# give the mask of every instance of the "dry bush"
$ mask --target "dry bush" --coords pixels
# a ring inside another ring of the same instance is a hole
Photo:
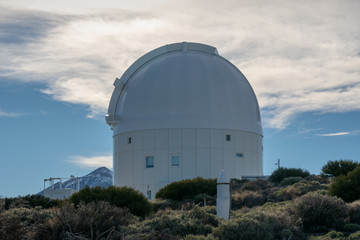
[[[317,181],[304,181],[306,180],[299,182],[285,188],[278,190],[274,192],[268,197],[268,201],[274,202],[292,200],[296,198],[306,194],[307,193],[315,191],[325,191],[327,190],[327,186],[323,184],[321,184]]]
[[[347,204],[349,212],[350,220],[351,223],[360,224],[360,200],[358,200],[351,203]]]
[[[272,184],[269,182],[265,180],[261,179],[258,179],[254,181],[249,181],[244,183],[240,188],[241,191],[246,191],[244,190],[252,191],[256,191],[268,189],[272,187]]]
[[[237,192],[233,195],[232,200],[232,209],[237,209],[242,207],[246,207],[251,208],[255,206],[259,206],[263,205],[266,201],[266,196],[265,196],[261,193],[253,191],[244,191],[242,192]]]
[[[327,234],[319,236],[310,236],[309,240],[335,240],[333,239],[340,240],[345,240],[345,237],[343,233],[335,231],[331,231],[327,233]]]
[[[125,239],[179,239],[187,235],[206,235],[212,232],[212,225],[216,225],[217,217],[212,218],[208,212],[202,209],[196,208],[187,212],[164,210],[166,211],[160,211],[141,222],[131,225],[124,229],[124,235]],[[205,219],[198,219],[203,217]]]
[[[187,212],[186,216],[192,219],[196,219],[200,221],[203,225],[210,225],[214,227],[217,227],[219,222],[218,218],[216,215],[216,211],[215,214],[213,214],[211,213],[213,208],[209,208],[208,212],[204,207],[200,207],[196,206],[191,210]]]
[[[348,236],[347,240],[360,240],[360,231],[356,232]]]
[[[34,208],[13,208],[3,212],[0,215],[0,239],[33,239],[36,234],[41,227],[46,221],[52,217],[52,214],[50,210],[45,210],[40,207]]]
[[[86,204],[82,203],[76,209],[71,203],[65,203],[63,207],[55,210],[55,216],[43,226],[43,228],[38,231],[36,239],[59,239],[74,238],[78,237],[79,239],[83,238],[94,239],[109,238],[117,236],[120,236],[122,226],[125,226],[134,221],[135,217],[127,209],[115,207],[106,202],[101,201],[99,202],[94,202]]]
[[[214,235],[221,240],[234,240],[238,239],[245,240],[252,240],[256,239],[269,240],[281,239],[283,230],[284,230],[280,224],[274,216],[261,213],[247,215],[246,216],[225,221],[215,230]]]
[[[307,232],[325,232],[329,229],[341,230],[346,222],[348,218],[348,214],[346,205],[342,199],[334,197],[320,194],[316,193],[309,193],[295,200],[293,207],[292,212],[296,218],[301,219],[301,223],[304,231]]]

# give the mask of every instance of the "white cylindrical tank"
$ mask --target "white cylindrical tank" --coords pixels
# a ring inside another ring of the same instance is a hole
[[[120,79],[116,79],[114,84],[115,88],[110,102],[106,121],[113,129],[114,153],[114,185],[132,187],[142,192],[149,198],[153,198],[158,190],[171,182],[200,176],[206,178],[217,178],[220,170],[224,169],[230,178],[241,178],[245,176],[262,176],[262,129],[258,103],[255,95],[248,81],[238,69],[226,59],[220,56],[215,48],[207,45],[195,43],[175,43],[158,48],[146,54],[129,67]]]
[[[217,197],[216,204],[217,216],[224,219],[228,220],[230,217],[230,181],[223,170],[222,170],[217,180]]]

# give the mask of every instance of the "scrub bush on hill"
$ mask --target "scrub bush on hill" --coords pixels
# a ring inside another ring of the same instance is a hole
[[[315,191],[319,191],[319,192],[323,191],[325,195],[327,189],[327,185],[321,184],[319,182],[315,181],[308,181],[304,180],[294,184],[281,189],[274,192],[269,196],[268,201],[276,202],[279,201],[283,201],[292,200],[305,194],[311,192]]]
[[[253,240],[257,239],[268,240],[282,239],[283,228],[278,221],[275,216],[260,213],[260,214],[249,216],[245,216],[238,218],[229,220],[222,223],[215,231],[214,235],[221,240],[239,240],[237,239],[246,240]]]
[[[46,222],[53,217],[52,211],[47,209],[43,209],[40,207],[36,207],[34,208],[12,208],[8,210],[4,211],[0,214],[0,240],[33,239],[37,239],[33,236],[35,236]]]
[[[19,197],[11,198],[5,198],[5,209],[8,209],[16,207],[34,207],[39,206],[46,209],[49,208],[60,206],[62,204],[62,200],[54,200],[50,199],[38,194],[33,194],[35,195],[28,195]]]
[[[217,187],[216,183],[216,179],[206,179],[199,177],[193,179],[189,179],[171,183],[159,190],[156,194],[156,198],[165,199],[169,199],[179,201],[186,199],[190,199],[194,198],[197,194],[205,194],[211,196],[216,195]]]
[[[335,196],[342,198],[343,200],[347,202],[351,202],[360,199],[360,167],[357,167],[356,169],[350,172],[345,176],[346,175],[341,175],[335,178],[333,182],[331,184],[329,190],[329,194]]]
[[[124,233],[125,239],[162,239],[180,239],[188,235],[206,235],[212,233],[212,226],[216,226],[218,222],[217,216],[207,212],[204,208],[195,207],[194,209],[185,212],[175,211],[160,211],[141,222],[139,222],[124,229]]]
[[[238,209],[242,207],[246,207],[251,208],[255,206],[259,206],[263,205],[266,201],[266,194],[265,196],[262,194],[258,192],[254,191],[244,191],[242,192],[236,192],[232,197],[232,201],[231,203],[232,209]]]
[[[353,202],[349,204],[348,203],[348,208],[349,212],[350,220],[351,223],[360,224],[360,200],[358,200]]]
[[[257,191],[264,190],[268,189],[272,187],[272,184],[265,180],[261,179],[258,179],[254,181],[250,181],[243,183],[241,187],[240,186],[240,191],[246,191],[244,190],[251,191]]]
[[[316,193],[309,193],[296,199],[293,208],[294,214],[297,219],[301,219],[301,223],[304,231],[307,232],[326,232],[330,229],[342,230],[348,216],[347,208],[344,201],[338,198],[331,196],[323,195]]]
[[[336,240],[334,239],[339,240],[344,240],[346,239],[343,233],[335,231],[331,231],[324,235],[320,236],[312,236],[308,239],[311,240]]]
[[[280,182],[279,186],[287,186],[292,185],[301,181],[304,180],[302,177],[289,177],[284,179]]]
[[[70,201],[77,206],[82,202],[88,203],[93,202],[106,201],[115,206],[120,207],[125,207],[129,209],[132,214],[143,217],[149,215],[152,211],[152,207],[151,203],[147,200],[143,194],[131,188],[127,187],[119,187],[111,186],[107,188],[103,188],[99,187],[90,188],[87,186],[78,192],[74,194],[70,197]]]
[[[348,175],[346,174],[352,171],[356,168],[360,166],[360,164],[357,162],[352,161],[354,160],[336,160],[334,161],[328,161],[327,164],[322,167],[322,173],[321,175],[325,177],[336,177],[342,175]]]
[[[128,209],[115,207],[104,201],[97,201],[99,202],[83,203],[79,204],[77,208],[76,208],[71,204],[67,202],[60,209],[56,209],[53,218],[44,225],[37,233],[35,239],[55,239],[53,240],[62,239],[120,239],[120,233],[123,227],[135,221],[135,218],[129,211]]]
[[[310,173],[306,170],[305,170],[298,168],[285,168],[281,167],[279,168],[273,172],[269,178],[269,181],[274,182],[272,183],[278,184],[286,178],[293,177],[300,177],[304,178],[310,175]]]

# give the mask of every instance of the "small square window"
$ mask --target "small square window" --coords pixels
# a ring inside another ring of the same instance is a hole
[[[132,142],[132,138],[130,137],[128,137],[128,144],[131,144]]]
[[[171,158],[172,162],[172,166],[179,166],[180,161],[180,157],[178,156],[172,156]]]
[[[154,157],[152,156],[146,156],[146,168],[153,168],[154,166]]]
[[[236,157],[239,158],[243,158],[243,154],[241,153],[236,153]]]
[[[225,141],[231,141],[231,135],[226,135],[225,139],[227,140]]]

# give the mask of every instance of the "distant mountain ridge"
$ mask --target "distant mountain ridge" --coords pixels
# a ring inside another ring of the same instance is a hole
[[[113,172],[107,168],[105,167],[101,167],[84,176],[80,177],[80,190],[84,188],[85,186],[89,186],[91,188],[97,186],[103,187],[105,188],[109,186],[113,185]],[[70,179],[62,183],[62,188],[70,188],[77,189],[77,183],[76,178],[74,179]],[[55,189],[59,189],[60,187],[60,181],[53,185]],[[37,194],[43,195],[43,191],[42,191]]]

